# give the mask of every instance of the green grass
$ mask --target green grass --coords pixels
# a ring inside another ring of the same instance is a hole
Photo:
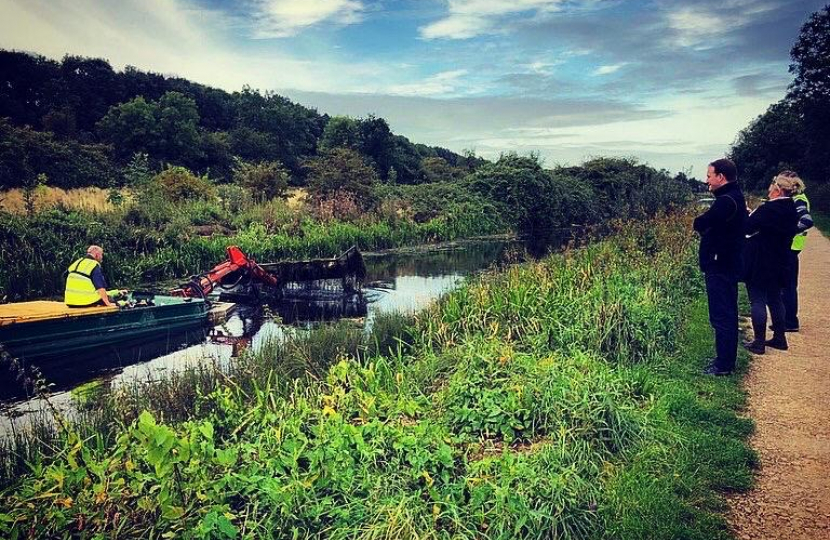
[[[811,210],[811,216],[814,221],[814,226],[822,232],[826,236],[830,235],[830,216],[826,213],[814,210]]]
[[[757,458],[745,443],[753,424],[737,415],[746,403],[739,383],[748,359],[741,355],[738,374],[716,379],[700,374],[714,348],[688,216],[667,216],[647,222],[621,224],[617,234],[590,246],[486,275],[419,315],[415,322],[388,321],[378,325],[376,345],[360,348],[345,329],[328,329],[323,336],[265,350],[212,388],[199,391],[184,423],[157,410],[114,427],[110,440],[67,433],[56,439],[57,456],[32,460],[31,470],[1,493],[0,532],[46,536],[83,533],[125,537],[245,538],[572,538],[621,539],[728,538],[721,494],[750,487]]]

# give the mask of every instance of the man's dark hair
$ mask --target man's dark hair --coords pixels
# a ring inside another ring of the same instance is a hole
[[[728,182],[735,182],[737,178],[737,168],[734,162],[726,158],[721,158],[710,163],[709,166],[713,166],[715,174],[723,174]]]

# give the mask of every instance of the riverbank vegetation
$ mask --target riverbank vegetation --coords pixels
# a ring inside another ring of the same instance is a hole
[[[403,186],[382,182],[360,154],[346,148],[338,148],[310,162],[309,184],[289,204],[285,171],[276,164],[245,165],[236,170],[233,182],[222,184],[178,166],[153,171],[146,156],[138,155],[123,169],[127,187],[109,193],[110,209],[80,209],[59,204],[51,206],[40,200],[42,187],[32,187],[30,210],[0,213],[0,268],[0,298],[11,301],[61,295],[65,268],[91,244],[101,244],[105,250],[104,270],[111,284],[129,288],[152,282],[187,277],[224,261],[227,245],[236,245],[261,262],[336,255],[353,245],[367,251],[507,232],[529,235],[542,241],[562,226],[593,224],[620,217],[639,217],[684,204],[690,193],[689,183],[628,159],[597,158],[578,167],[545,169],[537,158],[506,155],[494,163],[486,163],[456,181]]]
[[[642,222],[620,222],[610,237],[542,260],[484,274],[412,320],[388,321],[382,346],[332,347],[350,341],[342,329],[299,345],[266,347],[240,364],[250,366],[225,375],[195,394],[184,416],[153,407],[160,400],[145,400],[138,410],[116,393],[108,403],[116,410],[128,411],[103,432],[69,424],[53,443],[51,457],[30,459],[30,470],[3,490],[0,529],[16,538],[71,535],[135,537],[250,538],[727,538],[719,491],[748,488],[755,457],[743,442],[752,425],[734,414],[744,401],[736,377],[706,378],[699,375],[711,346],[688,216],[673,214]],[[285,357],[314,359],[314,369],[302,361],[284,362]]]

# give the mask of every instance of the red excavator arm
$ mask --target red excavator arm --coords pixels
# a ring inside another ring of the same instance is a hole
[[[277,278],[265,270],[252,259],[247,256],[237,246],[227,246],[228,260],[215,266],[212,270],[198,276],[194,276],[190,282],[178,288],[170,290],[169,294],[173,296],[186,297],[203,297],[212,292],[215,286],[221,284],[226,277],[237,272],[247,272],[253,279],[271,286],[276,286],[278,282]]]

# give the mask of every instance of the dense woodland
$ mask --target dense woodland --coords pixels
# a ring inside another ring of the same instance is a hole
[[[122,168],[137,154],[146,154],[155,170],[167,165],[182,166],[220,182],[232,180],[234,170],[252,163],[270,163],[286,169],[293,184],[304,185],[307,175],[304,162],[337,147],[348,147],[358,152],[372,167],[383,182],[411,184],[450,178],[484,162],[471,155],[462,156],[446,149],[411,143],[407,138],[392,133],[386,120],[372,116],[362,118],[330,117],[274,94],[246,88],[240,92],[230,93],[186,80],[129,68],[117,73],[106,60],[67,56],[60,62],[26,53],[0,50],[0,165],[0,188],[20,187],[27,178],[44,173],[52,186],[67,188],[92,185],[103,186],[124,183]]]
[[[803,26],[792,49],[790,71],[795,76],[785,97],[770,107],[739,134],[731,150],[731,157],[736,161],[742,181],[749,189],[764,190],[773,176],[782,169],[790,168],[800,173],[807,182],[808,194],[815,205],[824,210],[830,210],[830,4],[811,16]]]

